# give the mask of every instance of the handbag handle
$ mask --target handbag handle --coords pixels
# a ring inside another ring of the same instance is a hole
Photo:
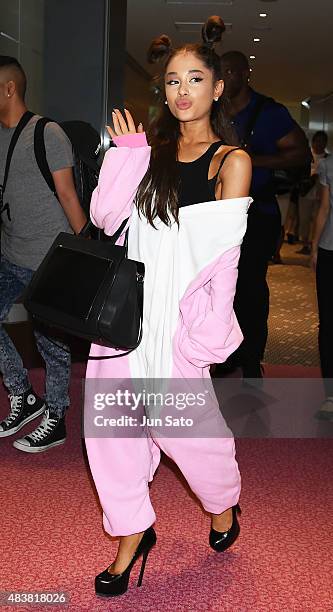
[[[109,236],[103,232],[102,237],[98,239],[108,241],[113,245],[116,243],[127,223],[130,218],[126,218],[121,224],[117,231],[113,235]],[[84,227],[81,230],[78,235],[82,237],[88,237],[91,229],[94,226],[91,220],[88,220]],[[128,246],[128,234],[129,230],[127,229],[126,231],[124,245],[126,258],[127,258]],[[102,230],[100,230],[99,235],[101,235]]]

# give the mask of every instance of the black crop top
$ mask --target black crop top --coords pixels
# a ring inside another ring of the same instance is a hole
[[[233,151],[240,147],[236,147],[229,151],[223,158],[217,173],[212,179],[208,179],[209,168],[212,159],[217,150],[224,144],[221,140],[217,142],[212,143],[205,153],[197,159],[191,162],[177,162],[180,178],[179,201],[179,207],[189,206],[193,204],[212,201],[216,200],[215,195],[216,184],[219,172],[227,156]]]

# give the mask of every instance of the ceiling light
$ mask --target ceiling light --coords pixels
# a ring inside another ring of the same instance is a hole
[[[254,55],[250,55],[250,59],[254,60],[255,58],[256,60],[256,56]]]
[[[303,104],[301,105],[308,109],[310,109],[309,98],[307,99],[302,100],[301,104]]]
[[[265,13],[260,13],[259,17],[260,16],[262,18],[266,18],[267,16],[267,14]]]
[[[262,40],[259,38],[253,38],[253,42],[259,42]]]
[[[8,34],[2,31],[0,33],[1,37],[2,35],[5,39],[6,38],[14,42],[19,44],[19,41],[14,38]]]

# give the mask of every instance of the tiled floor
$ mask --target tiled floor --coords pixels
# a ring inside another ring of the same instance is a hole
[[[282,250],[283,265],[270,265],[268,273],[271,301],[269,324],[269,337],[265,355],[265,361],[272,364],[283,364],[311,366],[319,366],[319,361],[317,342],[317,330],[318,322],[314,272],[309,267],[309,257],[297,254],[296,251],[301,248],[301,244],[293,245],[284,244]]]

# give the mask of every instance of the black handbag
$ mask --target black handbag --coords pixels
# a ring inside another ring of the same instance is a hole
[[[98,344],[130,352],[138,346],[142,338],[143,292],[145,269],[142,263],[127,258],[128,229],[126,233],[124,247],[115,244],[128,220],[127,218],[113,236],[107,236],[101,231],[98,240],[90,240],[86,238],[92,225],[88,223],[78,236],[62,232],[58,235],[44,259],[34,275],[24,294],[23,304],[33,318],[44,324],[48,325]]]

